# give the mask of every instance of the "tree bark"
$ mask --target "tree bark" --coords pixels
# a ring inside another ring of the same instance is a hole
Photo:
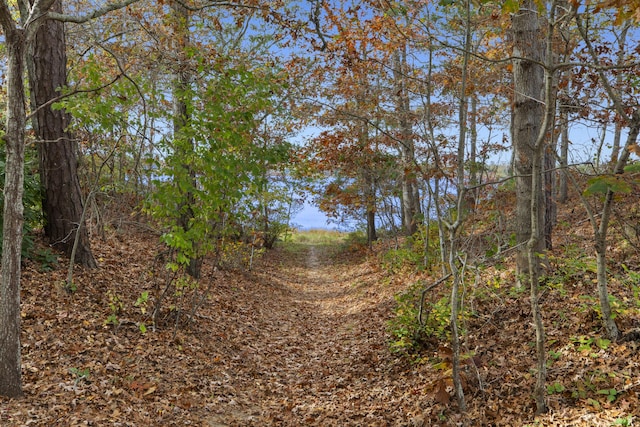
[[[0,0],[0,22],[5,38],[6,60],[7,113],[6,132],[4,136],[6,153],[4,195],[2,254],[0,280],[0,395],[12,398],[22,396],[20,329],[20,291],[22,232],[23,228],[24,156],[26,120],[26,100],[24,74],[25,70],[25,56],[35,39],[35,35],[51,7],[53,0],[35,0],[29,9],[27,2],[18,2],[20,15],[19,26],[6,0]],[[137,0],[125,0],[129,3],[113,3],[92,12],[86,16],[86,20],[92,19],[136,1]],[[70,17],[82,22],[83,17]]]
[[[395,50],[393,57],[394,67],[393,71],[396,99],[396,110],[399,120],[398,127],[400,139],[399,144],[401,160],[400,164],[401,168],[402,210],[403,227],[406,234],[411,235],[417,231],[418,220],[417,216],[420,212],[419,197],[417,186],[415,167],[415,150],[413,138],[413,132],[410,117],[410,103],[405,81],[406,77],[406,49],[403,45],[402,49]]]
[[[533,0],[523,0],[520,4],[520,10],[512,17],[512,25],[514,36],[514,82],[515,94],[513,126],[516,157],[515,162],[517,176],[517,214],[516,224],[519,234],[524,227],[529,234],[526,239],[520,235],[526,242],[525,250],[520,249],[516,261],[520,280],[524,275],[530,287],[530,301],[534,328],[537,365],[536,382],[533,392],[536,405],[536,415],[548,411],[546,400],[546,361],[545,334],[539,298],[540,257],[544,252],[545,210],[544,185],[545,154],[549,154],[547,133],[551,126],[555,111],[554,59],[552,48],[556,4],[552,2],[547,21],[546,40],[542,38],[541,20],[537,6]],[[526,265],[523,255],[523,251],[526,256]]]
[[[561,128],[560,143],[560,164],[561,172],[559,175],[559,179],[558,202],[565,204],[568,199],[568,181],[567,176],[569,172],[568,169],[568,154],[569,138],[568,134],[569,124],[568,125],[569,115],[567,109],[561,106],[560,111],[560,124]]]
[[[23,223],[23,200],[25,124],[26,120],[25,107],[25,94],[23,78],[26,40],[25,31],[3,25],[6,40],[7,60],[7,116],[6,133],[4,137],[6,148],[6,162],[4,190],[3,230],[2,249],[2,267],[0,287],[0,395],[13,398],[22,396],[20,330],[20,306],[21,250]]]
[[[89,268],[96,268],[97,264],[91,250],[89,236],[86,226],[81,221],[84,205],[78,175],[77,142],[68,128],[71,117],[63,110],[54,110],[47,103],[59,96],[58,89],[67,84],[66,61],[66,46],[64,26],[62,22],[47,20],[39,29],[36,35],[33,51],[28,59],[29,79],[34,114],[33,125],[39,143],[38,145],[42,191],[42,207],[45,221],[44,228],[45,234],[52,246],[60,249],[69,256],[72,252],[76,233],[80,232],[74,262]],[[62,12],[61,0],[56,0],[52,7],[53,12]]]
[[[365,170],[364,173],[365,177],[364,182],[365,189],[364,194],[366,201],[366,213],[367,235],[367,240],[370,247],[377,238],[377,234],[375,220],[376,208],[376,194],[375,181],[370,170]]]
[[[533,196],[542,199],[541,191],[533,195],[532,180],[532,168],[536,141],[539,133],[544,111],[541,99],[543,84],[544,68],[540,65],[544,51],[540,36],[541,32],[536,4],[531,0],[524,0],[520,9],[512,18],[512,25],[514,46],[513,75],[515,93],[514,98],[513,124],[514,172],[516,176],[516,212],[515,225],[517,242],[520,246],[516,258],[517,277],[521,278],[529,273],[529,267],[526,244],[531,237],[531,208]],[[538,238],[537,243],[539,247],[533,249],[539,252],[544,241]],[[542,210],[542,200],[535,204]],[[538,230],[543,230],[543,224],[539,224]],[[539,215],[539,220],[543,221],[543,215]]]
[[[555,179],[556,175],[555,170],[555,147],[548,147],[543,154],[544,158],[544,169],[543,173],[544,177],[544,190],[543,188],[544,196],[544,245],[547,250],[553,250],[553,230],[556,224],[557,214],[557,210],[555,184]]]

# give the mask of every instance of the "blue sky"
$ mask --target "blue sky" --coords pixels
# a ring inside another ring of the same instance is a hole
[[[311,203],[307,201],[301,211],[292,218],[291,222],[295,227],[303,229],[332,229],[338,227],[334,224],[328,224],[328,217],[315,206]]]
[[[329,222],[329,218],[322,212],[310,201],[306,201],[302,210],[291,218],[291,225],[296,228],[304,230],[315,229],[322,229],[346,231],[353,231],[355,228],[355,221],[351,221],[345,224],[338,224],[335,222]]]

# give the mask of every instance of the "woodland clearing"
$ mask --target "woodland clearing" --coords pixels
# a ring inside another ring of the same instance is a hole
[[[492,267],[480,273],[465,303],[473,307],[473,315],[466,320],[464,346],[467,353],[464,376],[469,403],[466,417],[457,413],[450,385],[450,354],[445,340],[428,346],[417,359],[391,353],[388,321],[394,316],[395,295],[417,280],[426,284],[430,279],[420,274],[384,270],[377,254],[385,250],[383,242],[372,251],[354,245],[288,243],[268,252],[256,262],[252,271],[216,271],[205,265],[202,283],[211,285],[209,298],[189,323],[175,328],[169,312],[163,323],[143,334],[138,326],[148,318],[135,303],[142,291],[152,291],[153,253],[160,250],[156,234],[123,228],[93,242],[100,269],[77,271],[75,293],[64,292],[65,267],[46,272],[38,262],[26,261],[23,284],[22,345],[25,399],[0,401],[1,426],[104,426],[185,426],[300,426],[555,425],[562,426],[627,425],[640,415],[638,400],[640,359],[635,341],[608,343],[597,340],[598,321],[591,310],[583,309],[585,289],[567,285],[547,288],[544,305],[550,353],[549,374],[549,413],[534,420],[532,398],[534,356],[526,292],[514,292],[494,279],[512,280],[509,271]],[[436,289],[432,298],[439,298],[445,290]],[[117,311],[118,324],[107,321]],[[606,396],[601,390],[615,390]]]

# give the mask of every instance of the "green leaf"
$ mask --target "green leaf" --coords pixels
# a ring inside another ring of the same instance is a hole
[[[561,384],[557,382],[554,383],[547,386],[547,393],[550,394],[558,393],[562,393],[565,389],[564,385]]]
[[[595,341],[595,343],[600,349],[605,350],[608,348],[611,343],[611,341],[607,339],[601,338],[597,338]]]
[[[599,402],[596,400],[592,398],[589,398],[586,400],[587,404],[588,404],[592,406],[597,409],[600,409],[601,406]]]
[[[520,6],[520,1],[518,0],[505,0],[502,5],[502,12],[506,14],[513,13],[517,12],[519,10]]]
[[[614,192],[627,193],[631,192],[631,186],[618,176],[599,176],[590,179],[588,182],[588,186],[584,193],[587,196],[598,194],[605,194],[610,191]]]
[[[612,388],[610,389],[602,389],[597,391],[597,394],[599,394],[607,396],[606,398],[607,402],[611,403],[612,402],[616,399],[618,393],[616,389]]]
[[[635,162],[630,164],[629,164],[624,167],[624,171],[627,173],[633,174],[634,173],[640,173],[640,162]]]

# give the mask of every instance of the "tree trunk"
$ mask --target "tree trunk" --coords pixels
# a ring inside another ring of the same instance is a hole
[[[514,96],[513,126],[514,170],[516,177],[516,212],[515,225],[517,242],[520,246],[516,256],[516,265],[517,275],[520,279],[528,274],[529,267],[526,244],[531,237],[531,206],[533,197],[542,198],[541,191],[534,195],[532,187],[532,165],[535,154],[534,149],[543,119],[543,104],[541,100],[544,72],[543,67],[535,63],[541,62],[544,50],[541,41],[541,33],[537,8],[533,0],[524,0],[520,9],[512,18],[513,41],[514,43],[513,54],[515,58],[513,62]],[[541,238],[537,242],[539,247],[533,249],[539,252],[544,242]],[[535,204],[542,209],[542,201]],[[543,221],[543,215],[539,215],[539,220]],[[538,229],[543,230],[542,223]]]
[[[15,28],[11,29],[3,25],[6,40],[7,80],[7,116],[5,140],[6,148],[3,224],[2,257],[2,266],[0,288],[0,395],[13,398],[22,396],[20,329],[20,304],[21,250],[23,223],[23,200],[25,127],[26,118],[25,107],[25,94],[23,77],[24,71],[24,58],[26,41],[24,31]]]
[[[568,152],[569,140],[568,133],[569,123],[568,125],[569,115],[567,109],[561,106],[560,113],[560,124],[561,128],[560,143],[560,164],[561,172],[559,175],[559,184],[558,201],[563,204],[567,202],[568,196],[568,180],[567,176],[569,172],[568,169]]]
[[[365,213],[365,217],[367,228],[367,239],[369,247],[378,239],[375,222],[377,201],[376,194],[376,185],[375,172],[372,170],[373,166],[366,158],[361,166],[361,176],[363,188],[362,190],[364,199]],[[369,143],[369,138],[367,124],[363,121],[358,127],[358,138],[360,146],[364,149]]]
[[[614,194],[610,189],[606,194],[603,206],[600,215],[601,218],[599,227],[594,232],[594,245],[596,250],[597,260],[597,270],[598,292],[602,321],[607,337],[613,341],[618,339],[620,333],[612,314],[609,298],[607,274],[606,243],[612,208],[613,208]],[[621,152],[612,173],[619,174],[623,173],[624,169],[629,157],[629,148],[636,145],[638,137],[640,134],[640,114],[634,112],[626,144]]]
[[[602,325],[608,338],[613,341],[617,341],[619,337],[619,330],[615,321],[612,315],[611,305],[609,299],[607,274],[606,247],[606,239],[601,236],[597,236],[595,245],[596,249],[597,269],[598,295],[599,302],[601,313]]]
[[[415,165],[415,151],[411,121],[410,116],[410,103],[405,82],[406,76],[406,50],[404,47],[395,51],[393,56],[394,66],[393,70],[396,99],[396,110],[399,120],[398,124],[400,139],[399,144],[401,160],[401,176],[403,227],[406,234],[411,235],[417,231],[417,225],[419,210],[419,201],[416,178]]]
[[[66,84],[66,46],[63,22],[48,20],[38,29],[32,54],[28,61],[31,95],[34,112],[33,125],[39,143],[40,173],[42,188],[42,204],[45,223],[44,231],[52,246],[60,249],[68,255],[72,252],[76,232],[81,232],[75,255],[75,262],[86,267],[95,268],[97,264],[91,250],[87,228],[81,221],[83,209],[82,195],[77,172],[77,143],[73,135],[67,130],[71,118],[64,110],[52,110],[47,103],[59,96],[58,89]],[[52,7],[53,12],[62,12],[61,2],[57,0]]]
[[[377,240],[377,234],[375,222],[375,212],[371,210],[367,210],[367,236],[368,244],[370,247],[373,243],[373,242]]]
[[[597,256],[597,269],[598,291],[603,326],[608,338],[615,341],[619,336],[619,330],[612,316],[607,285],[607,273],[606,246],[608,228],[614,200],[614,192],[608,189],[605,195],[604,202],[600,214],[600,223],[598,227],[594,215],[590,213],[590,219],[594,232],[594,244]],[[617,88],[613,88],[608,82],[601,68],[598,68],[598,73],[603,86],[618,115],[626,121],[629,131],[625,145],[619,153],[613,153],[617,157],[614,165],[612,161],[611,173],[615,175],[623,174],[631,153],[632,147],[636,146],[640,132],[640,110],[634,107],[631,113],[627,113],[628,105],[623,104],[623,98]],[[592,44],[592,40],[589,36],[583,22],[582,16],[578,13],[575,17],[577,27],[584,41],[592,60],[595,65],[600,65],[599,57],[597,51]],[[624,49],[624,34],[620,40],[620,49]],[[587,203],[583,200],[588,212],[592,212]],[[625,66],[618,62],[617,66]],[[619,61],[623,58],[619,55]]]
[[[469,183],[471,187],[478,185],[479,181],[479,172],[481,172],[480,164],[478,161],[477,148],[477,119],[478,115],[477,108],[478,101],[476,96],[470,96],[468,120],[469,124],[469,154],[467,164],[468,162],[469,174]],[[474,211],[478,198],[478,193],[479,189],[476,188],[469,192],[467,206],[472,211]]]
[[[182,4],[172,1],[171,5],[176,22],[175,27],[177,43],[177,54],[176,75],[174,81],[173,104],[173,126],[174,138],[189,138],[181,134],[183,129],[188,126],[191,119],[188,107],[188,100],[184,97],[189,96],[191,85],[191,74],[188,67],[188,54],[187,49],[190,43],[189,34],[189,12]],[[195,196],[190,189],[184,196],[185,208],[177,224],[186,231],[191,227],[190,223],[194,216],[193,207],[195,203]],[[192,256],[187,267],[187,273],[194,278],[199,278],[203,261],[202,257],[198,254],[198,242],[192,242],[194,247]],[[191,178],[195,188],[196,176],[190,165],[186,164],[183,166]],[[193,150],[193,141],[188,144],[180,144],[181,149]]]
[[[541,243],[543,244],[542,231],[539,227],[541,223],[539,216],[543,216],[543,211],[539,205],[543,199],[539,197],[531,197],[531,233],[527,245],[528,276],[530,289],[530,302],[535,333],[535,342],[537,365],[536,382],[533,395],[536,403],[536,414],[547,412],[546,397],[546,361],[545,334],[540,305],[539,278],[540,263],[539,258]],[[543,152],[544,146],[538,141],[540,145],[534,154],[532,169],[532,189],[535,193],[541,192],[544,179],[542,167],[545,156]]]
[[[544,153],[544,169],[543,173],[544,179],[544,231],[544,245],[547,250],[553,250],[553,230],[555,226],[557,217],[557,211],[555,185],[555,179],[556,175],[555,170],[555,148],[548,147]]]
[[[461,301],[460,296],[460,284],[463,280],[462,273],[458,267],[456,258],[457,252],[457,231],[461,221],[456,221],[455,225],[449,227],[449,266],[453,279],[451,291],[451,305],[450,318],[452,357],[452,375],[454,391],[459,405],[460,412],[466,412],[466,404],[461,373],[461,362],[460,358],[461,350],[459,323],[458,319]],[[462,198],[464,194],[458,197]]]
[[[612,148],[610,164],[615,165],[619,159],[621,143],[622,129],[622,123],[619,119],[615,121],[614,136],[612,143]],[[618,43],[617,64],[624,64],[625,55],[627,51],[626,44],[628,32],[631,27],[631,21],[626,21],[617,39]],[[623,87],[625,73],[618,73],[615,79],[617,87]]]
[[[547,412],[546,395],[546,363],[545,332],[541,314],[539,284],[540,256],[544,253],[545,209],[545,158],[550,151],[546,142],[548,130],[551,126],[555,111],[555,92],[553,64],[552,38],[554,31],[555,5],[551,8],[546,31],[546,43],[544,43],[540,26],[539,10],[533,0],[523,0],[520,4],[520,10],[511,18],[514,38],[514,89],[515,94],[513,126],[516,157],[515,161],[517,177],[517,214],[516,225],[519,233],[518,237],[526,241],[525,250],[520,249],[516,261],[520,280],[524,275],[530,287],[530,299],[535,335],[536,361],[536,382],[533,392],[536,405],[536,414]],[[526,227],[528,235],[525,240],[521,230]],[[523,251],[526,256],[526,265],[523,255]]]

